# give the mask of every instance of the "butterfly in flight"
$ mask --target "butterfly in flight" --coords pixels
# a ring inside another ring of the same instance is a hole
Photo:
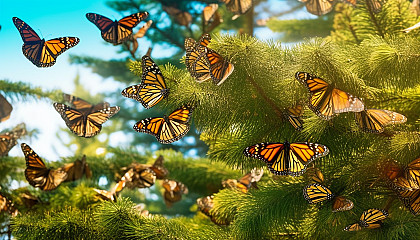
[[[72,106],[70,107],[64,104],[60,103],[54,103],[53,105],[56,110],[61,116],[65,122],[67,126],[72,132],[78,136],[87,138],[92,137],[96,135],[100,132],[102,128],[102,124],[106,122],[110,118],[117,113],[120,109],[118,106],[110,107],[109,103],[106,102],[100,103],[96,105],[92,105],[84,100],[64,93],[64,99],[70,102]]]
[[[7,156],[10,150],[17,144],[17,140],[21,137],[26,134],[26,130],[25,125],[24,123],[21,123],[11,130],[11,131],[3,133],[0,133],[0,157],[3,156]]]
[[[153,135],[160,143],[167,144],[174,142],[180,139],[187,134],[190,128],[189,122],[193,109],[191,106],[186,105],[179,108],[172,112],[169,116],[149,118],[144,119],[136,123],[133,127],[137,132],[142,132]]]
[[[162,10],[164,10],[167,14],[173,18],[174,22],[182,26],[186,26],[187,27],[191,24],[192,20],[192,16],[189,12],[185,11],[183,11],[175,7],[170,6],[166,6],[162,4]]]
[[[343,230],[348,231],[358,231],[363,229],[364,228],[372,229],[381,227],[382,221],[388,217],[388,212],[384,210],[378,209],[369,209],[365,211],[364,211],[360,219],[357,223],[352,224],[348,226]]]
[[[76,160],[75,162],[66,164],[62,167],[61,166],[61,170],[65,171],[67,173],[67,177],[65,181],[66,182],[71,181],[75,181],[82,178],[84,174],[85,176],[86,174],[86,178],[91,178],[92,176],[92,172],[89,166],[86,162],[86,157],[84,154],[81,160]]]
[[[298,0],[301,2],[305,3],[306,8],[308,12],[315,15],[320,16],[324,15],[328,13],[333,9],[334,1],[335,0]]]
[[[41,190],[48,191],[52,190],[58,187],[67,177],[67,173],[60,169],[55,170],[51,168],[47,168],[41,158],[26,144],[22,142],[21,147],[23,152],[25,156],[26,162],[25,176],[30,185],[40,188]]]
[[[385,173],[387,177],[391,184],[392,189],[398,191],[403,191],[407,190],[411,191],[413,190],[420,189],[420,158],[417,158],[408,164],[407,166],[403,167],[398,166],[395,162],[389,162],[385,163]]]
[[[164,200],[167,207],[172,207],[173,204],[181,200],[183,194],[188,194],[188,188],[182,183],[177,181],[165,179],[162,183],[162,187],[165,189],[164,196]]]
[[[253,2],[253,0],[222,0],[226,5],[227,9],[231,12],[237,15],[245,14],[252,6]]]
[[[391,124],[398,124],[406,122],[407,118],[403,115],[392,111],[379,109],[367,109],[360,112],[355,112],[355,116],[356,122],[361,130],[368,132],[375,133],[381,133],[384,131],[384,127]]]
[[[167,168],[165,168],[163,164],[164,160],[163,156],[160,155],[156,160],[152,166],[150,167],[149,167],[156,175],[156,179],[165,179],[169,172]]]
[[[147,109],[153,107],[163,99],[167,97],[169,90],[166,85],[165,80],[159,68],[149,56],[146,55],[142,57],[142,80],[140,84],[131,86],[124,89],[121,94],[125,97],[134,99],[139,102]]]
[[[292,143],[287,142],[283,143],[260,143],[247,147],[244,151],[244,155],[248,157],[253,157],[265,162],[271,172],[277,175],[281,175],[300,176],[305,172],[308,165],[310,163],[317,158],[322,157],[327,155],[329,151],[327,147],[323,145],[315,143],[309,143],[305,142],[301,143]]]
[[[13,109],[12,105],[10,104],[2,94],[0,94],[0,122],[1,122],[5,121],[10,118],[10,115]]]
[[[54,65],[58,56],[70,48],[73,47],[79,43],[79,38],[75,37],[64,37],[56,38],[45,41],[45,39],[41,39],[37,34],[30,26],[20,19],[16,17],[13,17],[13,21],[21,36],[24,43],[22,47],[23,54],[35,65],[38,67],[50,67]]]
[[[123,18],[118,21],[113,21],[106,17],[99,14],[91,13],[86,13],[86,18],[93,23],[100,29],[102,38],[106,41],[115,45],[121,44],[125,41],[129,40],[132,36],[133,28],[139,24],[140,22],[148,17],[148,12],[141,12],[139,13],[132,14]]]
[[[310,93],[309,104],[309,108],[317,115],[325,120],[329,120],[336,114],[346,112],[359,112],[364,110],[364,105],[362,101],[348,93],[338,89],[327,83],[322,79],[314,75],[308,73],[302,72],[297,72],[295,76],[298,81],[305,85]]]
[[[332,204],[333,212],[343,211],[346,211],[352,209],[354,205],[352,201],[342,196],[334,196],[330,189],[318,183],[313,183],[304,187],[303,194],[304,198],[311,204],[314,204],[319,203],[324,201],[333,200],[333,206]]]

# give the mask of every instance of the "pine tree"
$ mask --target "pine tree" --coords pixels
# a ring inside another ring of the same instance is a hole
[[[214,35],[209,46],[236,65],[233,74],[219,87],[210,82],[197,83],[184,68],[169,64],[159,65],[171,91],[167,101],[158,104],[166,113],[184,104],[194,102],[197,106],[193,113],[193,121],[200,134],[200,138],[209,146],[208,159],[190,159],[172,150],[160,150],[154,153],[139,153],[134,149],[108,149],[111,154],[104,157],[87,157],[93,171],[93,179],[61,185],[54,193],[33,193],[49,201],[49,205],[40,204],[30,211],[12,219],[13,235],[20,239],[278,239],[282,238],[319,239],[418,239],[420,221],[408,211],[383,176],[386,163],[390,158],[403,167],[420,156],[420,111],[419,40],[416,32],[405,34],[399,31],[417,22],[416,16],[408,11],[409,2],[404,0],[388,0],[379,13],[373,13],[363,2],[354,9],[338,4],[331,37],[307,40],[293,47],[285,48],[273,41],[263,42],[247,35]],[[166,218],[157,214],[144,218],[133,207],[145,198],[138,192],[123,191],[117,202],[99,202],[91,188],[97,185],[101,176],[113,181],[115,172],[121,174],[121,169],[132,162],[151,163],[157,155],[164,155],[171,178],[182,181],[196,197],[214,194],[214,206],[211,212],[219,222],[230,222],[229,226],[217,226],[201,213],[191,217]],[[348,197],[355,205],[350,211],[332,213],[330,201],[319,204],[310,204],[302,197],[302,190],[309,182],[309,172],[300,177],[276,176],[265,170],[265,177],[258,183],[260,187],[245,194],[239,191],[221,188],[221,180],[235,178],[255,167],[267,168],[262,161],[244,156],[243,152],[246,147],[262,142],[308,141],[327,145],[330,154],[311,163],[325,175],[325,183],[334,194]],[[328,121],[322,120],[306,107],[303,116],[303,131],[296,131],[283,115],[284,110],[298,103],[307,103],[308,95],[305,89],[294,77],[297,70],[313,73],[338,88],[362,99],[366,107],[391,110],[406,115],[407,123],[387,127],[383,134],[366,133],[360,130],[355,122],[353,113],[342,113]],[[363,211],[371,208],[387,209],[389,216],[380,228],[351,232],[342,231],[346,226],[358,221]],[[12,171],[24,162],[22,158],[3,158],[0,163]],[[141,63],[136,61],[130,65],[130,70],[137,76],[141,75]],[[36,89],[27,89],[25,93],[49,96],[50,93],[36,93]],[[7,180],[0,179],[7,190]]]

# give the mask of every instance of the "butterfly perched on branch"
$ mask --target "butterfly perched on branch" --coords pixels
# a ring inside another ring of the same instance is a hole
[[[355,112],[355,116],[356,122],[360,129],[367,132],[376,133],[381,133],[384,131],[384,127],[391,124],[399,124],[407,122],[407,118],[403,115],[392,111],[379,109],[366,109],[360,112]]]
[[[3,156],[7,156],[9,152],[17,143],[17,139],[21,138],[22,136],[26,134],[26,128],[24,123],[21,123],[8,132],[0,133],[0,157]]]
[[[151,108],[161,101],[162,99],[166,98],[169,93],[169,90],[166,85],[165,80],[159,68],[155,63],[149,56],[146,55],[142,57],[142,67],[143,71],[141,80],[141,84],[134,85],[126,88],[120,93],[125,97],[134,99],[139,102],[147,109]]]
[[[13,109],[12,105],[8,102],[6,98],[1,94],[0,95],[0,122],[6,121],[6,120],[10,118],[10,115]]]
[[[332,206],[333,212],[343,211],[347,211],[353,208],[354,205],[352,201],[342,196],[334,196],[330,189],[318,183],[314,183],[307,185],[303,190],[303,195],[306,200],[311,204],[321,203],[321,202],[325,201],[332,200],[333,202]]]
[[[13,21],[21,36],[24,43],[22,47],[22,50],[25,57],[38,67],[50,67],[54,65],[58,56],[70,48],[75,46],[80,42],[79,38],[75,37],[63,37],[51,39],[47,41],[41,39],[38,35],[30,26],[20,19],[16,17],[13,17]]]
[[[67,173],[61,169],[57,169],[47,168],[42,160],[27,144],[23,143],[20,145],[25,156],[26,162],[25,176],[30,185],[40,188],[41,190],[48,191],[52,190],[58,187],[67,177]]]
[[[131,182],[134,174],[134,171],[131,169],[129,169],[121,178],[119,182],[113,187],[111,191],[96,189],[92,189],[98,194],[96,195],[102,199],[102,200],[111,201],[116,201],[117,199],[118,194],[123,190],[127,183]]]
[[[81,160],[77,160],[72,163],[69,163],[63,166],[61,169],[67,173],[67,177],[65,181],[66,182],[71,181],[75,181],[82,178],[84,174],[85,175],[87,179],[92,177],[92,172],[89,166],[86,162],[86,157],[84,154]]]
[[[329,151],[326,146],[316,143],[309,143],[305,142],[299,143],[290,143],[286,141],[285,143],[260,143],[247,147],[244,151],[244,155],[248,157],[253,157],[265,162],[271,172],[277,175],[281,175],[300,176],[305,172],[308,165],[310,163],[317,158],[322,157],[327,155]]]
[[[329,120],[335,115],[339,113],[348,112],[359,112],[364,110],[364,105],[362,101],[356,97],[348,93],[334,87],[326,82],[322,79],[316,76],[309,73],[303,72],[297,72],[295,76],[297,80],[301,82],[308,90],[310,94],[308,106],[316,115],[325,120]]]
[[[165,190],[164,195],[164,200],[167,207],[172,207],[173,204],[181,200],[183,194],[188,194],[188,188],[182,183],[178,181],[171,180],[165,179],[162,184],[162,186]]]
[[[131,189],[134,188],[148,188],[154,185],[154,184],[156,180],[156,173],[151,169],[150,168],[151,166],[149,165],[137,163],[133,163],[127,168],[133,170],[133,176],[131,177],[131,181],[127,182],[127,187]]]
[[[357,223],[352,224],[348,226],[343,230],[348,231],[358,231],[363,229],[366,228],[370,229],[377,228],[381,227],[382,223],[382,221],[388,217],[388,212],[384,210],[380,209],[368,209],[362,213],[362,215]]]
[[[156,175],[156,179],[165,179],[169,172],[167,168],[164,167],[163,162],[164,164],[164,160],[163,156],[160,155],[155,161],[153,165],[150,167],[149,167]]]
[[[160,143],[167,144],[174,142],[180,139],[186,135],[190,128],[189,123],[190,118],[193,110],[193,107],[186,105],[175,110],[168,116],[148,118],[142,120],[136,123],[133,127],[137,132],[142,132],[153,135]]]
[[[237,189],[246,194],[251,187],[258,189],[257,184],[258,181],[260,180],[264,173],[262,169],[253,168],[250,172],[246,174],[238,180],[234,179],[228,179],[224,181],[222,181],[222,186],[225,188]]]
[[[87,13],[86,18],[93,23],[100,29],[102,38],[106,41],[115,45],[120,44],[128,40],[132,37],[133,29],[136,26],[142,21],[147,18],[149,14],[146,12],[141,12],[139,13],[135,13],[125,17],[117,21],[117,20],[113,21],[106,17],[99,14],[93,13]]]
[[[120,109],[118,106],[110,107],[110,104],[106,102],[100,103],[96,105],[93,105],[80,98],[70,95],[64,93],[64,99],[71,104],[71,107],[61,103],[54,103],[53,105],[57,112],[59,113],[69,129],[78,136],[87,138],[92,137],[96,135],[100,132],[102,128],[102,124],[106,122],[110,118],[117,113]]]

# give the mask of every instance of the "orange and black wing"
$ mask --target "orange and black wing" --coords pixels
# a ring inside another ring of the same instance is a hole
[[[407,118],[403,115],[392,111],[379,109],[367,109],[360,112],[355,112],[355,116],[356,122],[363,131],[375,133],[379,133],[383,132],[386,125],[393,124],[398,124],[406,122]]]
[[[149,56],[145,55],[142,59],[142,69],[143,67],[142,81],[140,84],[131,86],[127,88],[122,91],[122,95],[126,97],[134,99],[141,103],[146,109],[148,109],[154,106],[167,96],[169,92],[169,88],[168,90],[163,76],[159,68]]]
[[[233,64],[232,64],[226,60],[219,54],[213,50],[207,48],[206,56],[210,67],[210,75],[212,79],[214,84],[219,85],[223,83],[231,74],[233,72],[234,68]]]
[[[0,122],[2,122],[10,118],[11,110],[12,112],[13,108],[12,105],[8,102],[4,96],[0,94]]]
[[[317,158],[322,157],[328,154],[328,148],[324,145],[313,143],[291,143],[293,144],[287,143],[261,143],[248,147],[244,150],[244,154],[249,157],[253,157],[261,160],[267,163],[267,165],[271,172],[277,175],[283,175],[300,176],[305,172],[308,164]]]
[[[362,101],[356,97],[355,97],[350,94],[336,88],[334,88],[322,79],[318,77],[308,73],[302,72],[297,72],[295,76],[298,81],[305,85],[310,93],[309,103],[309,107],[315,114],[324,119],[327,120],[331,119],[335,114],[346,112],[359,112],[364,110],[364,105]]]
[[[168,144],[176,141],[183,137],[189,130],[189,123],[190,117],[192,113],[192,108],[188,106],[184,106],[171,113],[168,117],[160,118],[150,118],[144,119],[136,123],[133,128],[137,131],[147,133],[155,136],[157,140],[161,143]]]
[[[143,25],[133,36],[135,39],[144,37],[147,31],[151,26],[153,22],[154,21],[150,20],[146,22],[147,23]]]
[[[55,64],[56,58],[61,54],[70,48],[78,44],[80,40],[76,37],[62,37],[53,39],[46,41],[44,39],[40,39],[34,30],[27,24],[17,17],[13,17],[13,21],[16,27],[20,33],[24,43],[22,47],[23,54],[35,65],[38,67],[49,67]]]
[[[405,190],[398,192],[398,195],[400,199],[401,199],[403,203],[409,210],[412,214],[416,216],[420,214],[420,189],[415,189],[417,190]]]
[[[163,156],[160,155],[156,160],[154,163],[150,168],[151,170],[155,172],[157,180],[158,179],[163,179],[167,176],[169,172],[167,168],[165,168],[163,164],[164,160]]]
[[[65,94],[64,92],[63,96],[64,100],[69,103],[70,103],[72,107],[78,110],[87,110],[92,108],[93,106],[93,105],[86,101],[78,97],[69,94]]]
[[[320,16],[324,15],[328,13],[333,9],[334,1],[335,0],[300,0],[300,1],[305,3],[306,4],[306,8],[308,12],[315,15]]]
[[[342,196],[338,196],[333,199],[332,211],[334,212],[343,211],[347,211],[352,209],[354,205],[354,203],[350,200]]]
[[[307,185],[303,190],[303,195],[306,200],[311,204],[314,204],[329,200],[331,200],[334,196],[331,191],[331,190],[326,187],[322,185],[317,183],[312,183],[314,184]]]
[[[18,139],[23,135],[26,133],[26,129],[24,125],[25,124],[18,124],[14,129],[9,132],[1,133],[0,136],[0,156],[7,156],[9,151],[17,144],[17,139]]]
[[[27,144],[23,143],[20,145],[25,156],[26,162],[25,176],[28,181],[31,185],[35,187],[39,187],[41,190],[48,191],[52,190],[58,187],[67,177],[67,173],[63,171],[59,170],[49,169],[47,168],[42,160]]]
[[[87,115],[86,122],[86,127],[85,132],[83,137],[87,138],[92,137],[96,135],[100,132],[102,128],[102,124],[104,123],[110,118],[114,115],[119,112],[120,108],[121,107],[115,106],[113,107],[108,107],[89,114]]]
[[[303,113],[303,106],[299,104],[296,105],[286,110],[287,111],[286,116],[289,121],[294,128],[299,131],[303,129],[303,123],[301,117]]]
[[[67,126],[72,132],[78,136],[84,136],[85,134],[85,126],[86,122],[85,117],[82,112],[79,111],[75,109],[71,108],[64,104],[58,103],[54,103],[53,105],[56,110],[61,116],[62,118],[65,122]]]
[[[231,12],[238,15],[246,13],[252,6],[253,2],[253,0],[222,0],[226,5],[227,9]]]
[[[202,13],[203,15],[203,20],[205,25],[207,25],[213,17],[216,12],[218,8],[218,4],[209,4],[204,8]]]
[[[207,40],[203,39],[200,43],[205,44],[200,46],[194,39],[190,38],[186,38],[184,44],[186,50],[186,54],[185,63],[189,72],[190,72],[191,76],[195,78],[197,82],[203,82],[211,78],[210,73],[210,67],[208,61],[206,57],[206,49],[205,47]]]
[[[138,13],[132,14],[123,18],[118,21],[113,21],[106,17],[98,14],[92,13],[87,13],[86,15],[87,19],[96,25],[101,31],[101,35],[104,40],[113,44],[116,45],[120,44],[125,41],[129,39],[132,35],[132,29],[140,22],[148,17],[148,13],[145,12]]]

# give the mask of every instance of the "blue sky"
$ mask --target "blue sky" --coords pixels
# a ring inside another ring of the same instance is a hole
[[[97,0],[49,1],[10,1],[0,0],[0,23],[2,27],[0,33],[0,78],[14,82],[22,81],[44,89],[60,89],[65,92],[72,93],[74,86],[73,82],[76,76],[80,74],[80,80],[92,94],[114,90],[122,87],[117,85],[111,80],[105,81],[97,75],[92,74],[90,70],[78,65],[70,65],[68,59],[70,54],[96,57],[104,59],[121,58],[127,56],[117,53],[119,48],[107,43],[101,38],[99,29],[85,18],[85,14],[89,12],[99,13],[113,19],[119,19],[123,17],[105,5],[105,1]],[[58,141],[56,134],[60,128],[66,128],[65,123],[54,109],[50,101],[41,101],[20,103],[11,101],[14,109],[9,120],[0,124],[0,132],[5,128],[10,128],[24,121],[29,129],[37,129],[41,132],[36,139],[24,139],[43,159],[55,160],[62,156],[74,155]],[[39,68],[32,64],[22,53],[21,48],[23,43],[19,33],[12,21],[12,17],[18,17],[30,25],[38,34],[42,38],[48,39],[67,36],[80,37],[80,43],[59,56],[55,65],[48,68]],[[285,1],[270,0],[270,9],[275,12],[280,12],[288,9]],[[266,39],[277,38],[269,29],[258,29],[256,33],[258,37]],[[142,54],[146,52],[151,43],[142,38],[139,43],[139,50]],[[287,15],[282,18],[314,17],[303,11],[296,15]],[[20,147],[15,147],[9,154],[13,156],[23,156]],[[153,52],[163,54],[165,50]],[[262,13],[260,17],[268,17]],[[116,138],[115,144],[120,141]]]

